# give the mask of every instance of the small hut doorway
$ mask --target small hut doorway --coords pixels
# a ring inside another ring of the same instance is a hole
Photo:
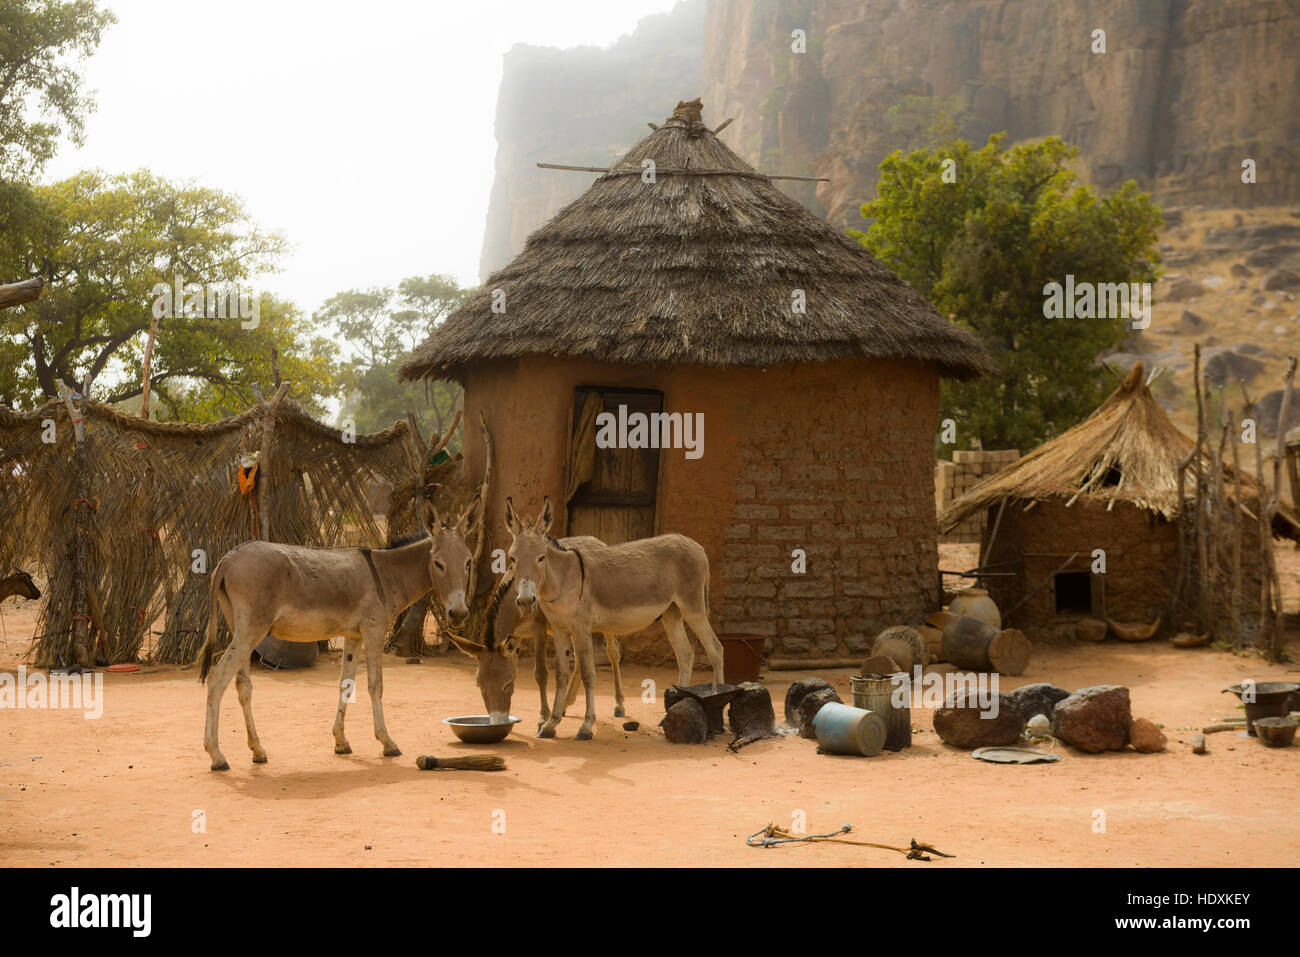
[[[649,416],[663,411],[663,393],[655,390],[578,386],[574,394],[567,485],[569,491],[566,535],[593,535],[610,545],[655,535],[655,511],[659,469],[659,448],[600,447],[595,442],[594,414],[608,412],[621,419],[640,413]]]

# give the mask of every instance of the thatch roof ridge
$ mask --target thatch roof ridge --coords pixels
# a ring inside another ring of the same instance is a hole
[[[674,115],[628,152],[580,196],[529,237],[523,251],[439,325],[400,367],[399,379],[458,378],[471,361],[532,355],[584,357],[606,362],[638,364],[761,365],[867,357],[935,362],[944,374],[966,379],[997,368],[974,336],[943,318],[925,298],[861,247],[776,188],[725,145],[700,119],[698,101],[680,104]],[[644,161],[653,162],[654,182],[643,182]],[[792,308],[799,289],[806,300],[805,313]]]
[[[1179,466],[1191,453],[1196,441],[1179,430],[1152,395],[1144,380],[1144,364],[1138,361],[1120,385],[1088,418],[977,485],[947,506],[939,516],[939,531],[948,531],[968,517],[1002,501],[1089,500],[1108,504],[1127,503],[1171,520],[1180,513],[1177,479]],[[1243,498],[1258,500],[1257,486],[1252,477],[1242,472]],[[1229,484],[1233,481],[1232,467],[1223,465]],[[1202,449],[1203,467],[1209,469],[1210,456]]]

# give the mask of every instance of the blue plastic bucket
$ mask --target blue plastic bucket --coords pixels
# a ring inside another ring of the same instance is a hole
[[[875,756],[883,749],[887,734],[887,728],[884,719],[874,712],[838,703],[832,702],[823,706],[814,717],[814,730],[820,749],[829,753],[850,755]]]

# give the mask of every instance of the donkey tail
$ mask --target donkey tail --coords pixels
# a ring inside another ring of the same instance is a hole
[[[215,652],[218,617],[220,610],[218,600],[218,590],[224,586],[224,558],[214,570],[210,587],[209,608],[209,617],[206,630],[205,640],[191,666],[201,661],[199,677],[200,682],[204,683],[211,667]]]

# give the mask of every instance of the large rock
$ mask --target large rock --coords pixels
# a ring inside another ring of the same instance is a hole
[[[1206,323],[1202,317],[1188,310],[1184,310],[1173,329],[1174,333],[1182,335],[1198,335],[1204,330]]]
[[[803,697],[799,705],[798,716],[799,733],[801,737],[812,739],[816,738],[813,722],[817,714],[824,705],[831,702],[842,703],[839,695],[832,687],[826,687],[811,692]]]
[[[1256,358],[1240,354],[1232,350],[1225,350],[1212,355],[1203,367],[1203,375],[1215,386],[1238,381],[1250,383],[1265,368],[1264,364]]]
[[[683,697],[670,707],[661,723],[665,736],[669,742],[677,744],[701,744],[707,742],[709,735],[708,720],[703,706],[693,698]]]
[[[818,677],[811,677],[798,680],[792,683],[787,691],[784,708],[786,723],[797,726],[799,722],[799,707],[804,697],[811,692],[833,687],[826,679]]]
[[[1205,294],[1205,287],[1199,282],[1188,277],[1179,276],[1171,278],[1163,294],[1160,298],[1167,302],[1176,302],[1197,298]]]
[[[997,715],[987,714],[981,709],[978,696],[957,691],[947,697],[942,707],[936,710],[934,716],[934,729],[944,743],[967,749],[990,746],[1015,745],[1020,739],[1024,718],[1015,702],[1006,694],[997,695]]]
[[[740,685],[741,691],[731,701],[729,707],[729,722],[732,733],[738,737],[765,737],[774,733],[775,715],[770,693],[766,687],[756,682],[746,682]]]
[[[1292,290],[1300,288],[1300,275],[1290,269],[1280,268],[1269,274],[1264,281],[1263,290],[1270,291]]]
[[[1166,737],[1155,722],[1145,718],[1138,718],[1131,723],[1129,735],[1130,743],[1135,751],[1142,753],[1157,753],[1165,750],[1167,742]]]
[[[1085,752],[1098,753],[1108,750],[1122,750],[1128,745],[1130,727],[1132,723],[1129,690],[1125,686],[1105,685],[1081,689],[1057,703],[1053,712],[1053,736]]]
[[[1070,696],[1070,692],[1046,682],[1026,685],[1007,693],[1006,697],[1012,701],[1019,710],[1022,716],[1026,720],[1035,715],[1045,715],[1051,717],[1057,703]]]

